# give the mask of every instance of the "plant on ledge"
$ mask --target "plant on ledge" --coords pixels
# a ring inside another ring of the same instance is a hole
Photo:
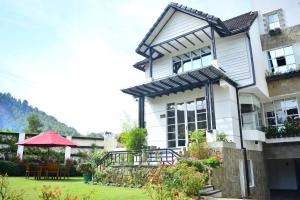
[[[276,138],[287,137],[291,137],[300,136],[300,120],[298,119],[289,119],[284,122],[283,126],[279,127],[275,126],[264,127],[263,126],[262,131],[266,133],[266,137],[269,138]]]

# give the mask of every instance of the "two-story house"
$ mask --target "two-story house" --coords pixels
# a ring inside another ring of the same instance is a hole
[[[188,132],[206,128],[207,142],[224,153],[224,169],[220,172],[216,172],[216,179],[212,182],[221,189],[223,197],[237,197],[250,195],[260,199],[269,199],[269,189],[298,189],[298,180],[296,174],[300,152],[299,144],[294,141],[300,141],[300,137],[272,139],[265,133],[266,127],[272,126],[279,130],[288,118],[299,118],[300,90],[299,70],[300,56],[300,9],[298,0],[292,0],[287,3],[283,0],[273,2],[269,0],[253,0],[248,12],[230,19],[224,20],[198,10],[174,3],[170,3],[165,9],[137,47],[136,52],[146,58],[133,66],[145,73],[146,82],[142,84],[121,90],[138,99],[139,109],[139,126],[148,128],[148,145],[160,148],[168,148],[181,149],[186,148],[189,142]],[[216,143],[218,133],[224,133],[231,144]],[[286,160],[282,152],[290,155],[292,159]],[[288,174],[288,180],[281,179],[292,170],[294,174]],[[291,156],[288,148],[292,148],[295,153]],[[274,175],[281,169],[283,174]]]

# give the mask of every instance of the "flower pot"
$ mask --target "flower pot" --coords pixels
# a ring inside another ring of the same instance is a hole
[[[83,173],[84,182],[87,183],[91,181],[92,181],[92,173]]]

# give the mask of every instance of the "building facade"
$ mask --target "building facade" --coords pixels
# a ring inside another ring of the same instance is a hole
[[[253,0],[252,6],[247,13],[225,20],[194,9],[174,3],[168,5],[151,28],[135,51],[146,58],[133,66],[144,72],[146,80],[143,84],[121,90],[137,98],[139,103],[139,126],[148,128],[148,145],[160,148],[167,148],[182,149],[187,147],[189,141],[188,132],[205,128],[208,143],[215,148],[219,149],[224,155],[224,170],[215,172],[216,177],[213,183],[222,190],[222,197],[237,197],[250,195],[259,199],[268,199],[270,189],[298,190],[300,179],[297,171],[300,167],[298,159],[300,154],[300,137],[295,134],[290,134],[285,132],[286,120],[296,122],[299,118],[300,94],[300,6],[298,0],[283,1]],[[217,143],[217,136],[221,133],[225,133],[230,144]]]

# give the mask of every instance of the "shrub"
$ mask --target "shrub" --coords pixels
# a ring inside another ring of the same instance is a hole
[[[25,172],[25,167],[17,164],[17,163],[9,161],[1,161],[0,159],[0,174],[6,174],[10,176],[20,176],[23,170],[21,169],[23,168]]]
[[[93,164],[90,162],[86,162],[78,164],[78,165],[76,169],[78,172],[83,173],[93,173],[94,171]]]
[[[193,157],[197,159],[200,159],[207,158],[209,154],[209,151],[205,143],[206,142],[205,131],[206,130],[197,130],[199,131],[191,132],[189,133],[191,138],[187,154],[189,155],[187,156]]]
[[[223,132],[219,133],[216,135],[216,140],[219,141],[228,142],[227,137],[227,135]]]
[[[20,191],[18,192],[10,190],[9,185],[9,183],[7,175],[0,175],[0,199],[3,200],[23,200],[23,191]]]

